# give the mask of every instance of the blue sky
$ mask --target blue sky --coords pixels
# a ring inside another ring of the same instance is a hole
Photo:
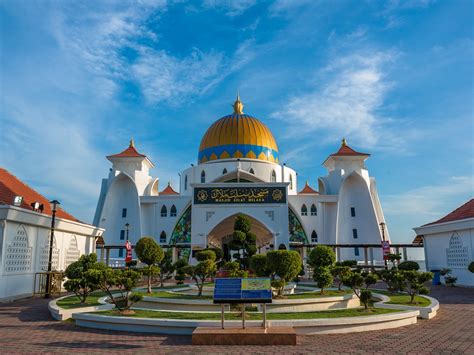
[[[78,1],[5,1],[0,3],[1,48],[0,89],[0,164],[48,197],[59,199],[67,210],[85,221],[92,221],[102,177],[107,175],[109,164],[104,156],[124,150],[133,135],[138,149],[148,155],[156,165],[152,174],[160,178],[162,187],[170,180],[177,188],[179,171],[196,162],[200,138],[212,122],[230,112],[237,88],[245,105],[245,112],[259,118],[269,126],[278,142],[281,160],[298,171],[300,188],[307,179],[315,187],[317,177],[326,174],[321,164],[328,155],[338,149],[344,135],[352,148],[373,154],[367,163],[371,174],[375,177],[392,239],[402,242],[410,241],[413,235],[412,227],[437,219],[473,196],[474,137],[473,112],[473,1],[253,1]]]

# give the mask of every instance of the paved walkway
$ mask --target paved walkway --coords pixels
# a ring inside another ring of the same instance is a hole
[[[256,346],[239,347],[219,346],[191,346],[191,337],[184,336],[145,335],[80,328],[68,322],[53,321],[47,310],[47,301],[42,299],[28,299],[0,305],[0,354],[19,353],[38,353],[42,352],[69,353],[115,352],[126,353],[148,352],[181,354],[228,353],[286,353],[345,353],[372,354],[403,353],[422,354],[437,353],[474,354],[474,289],[433,287],[431,295],[440,300],[441,306],[437,317],[429,321],[421,320],[415,325],[391,330],[338,335],[299,336],[297,347],[289,346],[270,346],[266,347]]]

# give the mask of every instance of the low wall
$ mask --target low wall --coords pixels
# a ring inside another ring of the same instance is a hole
[[[436,316],[437,312],[439,308],[439,302],[434,298],[428,296],[422,295],[418,295],[428,299],[432,302],[430,305],[425,307],[394,304],[389,304],[390,298],[384,294],[373,293],[373,297],[380,299],[382,301],[374,303],[374,306],[378,308],[392,309],[403,310],[408,310],[419,311],[420,313],[419,317],[425,319],[431,319]]]
[[[142,301],[138,302],[134,304],[134,308],[158,310],[188,311],[195,312],[193,311],[202,312],[221,312],[221,304],[214,304],[212,300],[182,299],[159,298],[144,296]],[[229,305],[225,305],[225,310],[228,311],[231,307]]]
[[[273,299],[272,303],[266,305],[267,312],[272,313],[306,312],[329,310],[353,308],[357,308],[361,306],[359,300],[354,294],[346,294],[348,295],[339,296],[321,297],[297,299]],[[261,310],[262,306],[260,304],[259,309]]]
[[[418,311],[402,311],[396,313],[368,316],[319,319],[305,320],[272,320],[267,322],[268,327],[293,327],[297,334],[303,335],[320,334],[333,334],[348,333],[375,330],[390,329],[417,323]],[[195,328],[200,327],[221,327],[220,320],[210,321],[196,321],[142,318],[111,316],[82,313],[74,313],[73,318],[78,326],[91,328],[135,332],[157,333],[162,334],[170,334],[191,335]],[[225,321],[225,328],[241,328],[241,321]],[[262,326],[262,321],[246,321],[247,327],[258,327]]]
[[[71,296],[69,295],[50,301],[48,304],[48,308],[53,318],[60,321],[66,320],[72,317],[73,314],[78,313],[90,312],[107,310],[114,309],[115,305],[107,303],[106,300],[109,296],[104,296],[97,301],[102,304],[100,305],[85,307],[66,309],[62,308],[57,305],[57,301]]]

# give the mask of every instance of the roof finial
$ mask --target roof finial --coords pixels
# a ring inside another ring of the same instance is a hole
[[[244,105],[243,104],[240,100],[240,96],[238,91],[236,100],[233,105],[234,110],[234,114],[239,114],[239,115],[243,114],[243,109]]]
[[[134,148],[135,147],[134,142],[133,136],[130,140],[129,146],[130,148]]]
[[[347,146],[347,143],[345,138],[342,139],[342,144],[341,144],[343,147]]]
[[[168,186],[171,186],[171,181],[168,181]]]
[[[308,186],[309,184],[308,180],[306,180],[305,185]]]

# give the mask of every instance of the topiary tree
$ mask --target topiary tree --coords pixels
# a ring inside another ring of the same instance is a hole
[[[143,269],[143,274],[147,276],[147,293],[151,293],[151,281],[153,276],[159,274],[160,270],[155,264],[159,263],[163,259],[164,255],[162,248],[158,245],[154,239],[150,237],[144,237],[139,240],[135,246],[135,252],[139,260],[148,266]]]
[[[173,250],[169,249],[164,253],[164,257],[157,264],[159,271],[157,275],[158,280],[160,284],[160,288],[164,286],[164,282],[172,278],[172,276],[176,269],[175,265],[176,264],[172,262],[172,251]]]
[[[474,273],[474,261],[473,261],[469,264],[468,269],[471,273]]]
[[[338,286],[338,290],[341,291],[341,288],[343,283],[343,279],[351,274],[351,267],[347,266],[337,265],[336,263],[336,266],[332,267],[330,270],[333,277]]]
[[[308,257],[308,263],[314,270],[321,267],[324,268],[324,267],[328,268],[333,266],[336,260],[335,252],[330,247],[322,245],[318,245],[311,251]]]
[[[369,289],[369,287],[377,282],[378,278],[376,274],[368,273],[361,273],[356,271],[352,271],[349,276],[345,277],[343,280],[343,284],[348,287],[352,289],[354,293],[364,305],[364,309],[368,310],[369,302],[371,298],[371,292]],[[362,288],[365,286],[365,289]]]
[[[234,258],[238,260],[241,265],[241,269],[247,269],[249,266],[249,258],[257,252],[256,240],[257,238],[255,234],[251,232],[251,222],[249,218],[242,214],[236,216],[234,224],[234,230],[231,242],[229,244],[229,248],[238,252],[232,254]]]
[[[403,261],[403,262],[399,264],[398,269],[400,270],[407,271],[412,270],[416,271],[419,270],[420,267],[418,263],[414,261]]]
[[[230,261],[225,264],[224,265],[224,270],[228,271],[229,273],[229,277],[234,278],[243,278],[248,277],[248,272],[240,269],[240,265],[239,262],[235,261]]]
[[[313,272],[313,278],[320,290],[321,295],[324,294],[324,288],[330,287],[332,285],[333,281],[333,277],[331,273],[331,270],[327,267],[317,267]]]
[[[345,261],[340,261],[335,263],[336,266],[346,266],[352,268],[350,269],[357,267],[357,260],[343,260]]]
[[[396,269],[393,269],[389,270],[381,270],[377,272],[378,277],[387,284],[388,290],[388,291],[392,292],[403,291],[404,285],[403,287],[403,282],[404,278],[402,275],[400,270]]]
[[[392,264],[392,268],[395,269],[396,267],[396,261],[397,263],[400,259],[401,261],[401,254],[397,253],[389,253],[387,256],[387,260],[391,262]]]
[[[270,271],[268,270],[267,263],[267,259],[266,255],[262,254],[255,254],[257,255],[253,255],[250,259],[250,269],[253,270],[258,277],[267,277],[270,275]]]
[[[420,272],[413,270],[408,271],[401,271],[404,278],[404,283],[406,292],[410,295],[411,298],[410,303],[415,303],[414,299],[417,294],[429,294],[429,289],[424,285],[433,278],[433,274],[430,272]]]
[[[175,280],[176,280],[178,285],[183,284],[186,277],[185,267],[189,264],[188,263],[185,259],[179,259],[174,263],[174,267],[176,270]]]
[[[94,252],[90,254],[81,256],[78,261],[74,262],[67,267],[65,271],[65,275],[68,280],[64,283],[64,287],[67,291],[72,292],[80,299],[80,303],[84,304],[89,294],[98,288],[98,287],[95,279],[90,277],[90,275],[87,271],[91,269],[98,269],[105,268],[105,264],[97,262],[97,256]]]
[[[88,271],[90,277],[95,279],[95,281],[99,289],[106,293],[113,304],[121,311],[127,310],[135,303],[142,299],[142,295],[138,293],[132,293],[133,288],[135,288],[140,280],[141,274],[133,269],[126,269],[122,270],[118,269],[114,270],[110,268],[105,268],[101,269],[92,269]]]
[[[194,266],[188,265],[183,268],[186,274],[187,274],[195,281],[198,288],[198,296],[202,296],[202,290],[206,279],[216,274],[217,268],[215,261],[216,257],[215,253],[209,250],[205,251],[202,251],[196,254],[196,259],[200,262]]]
[[[287,250],[275,250],[269,252],[266,254],[267,262],[267,267],[274,280],[275,274],[283,281],[283,285],[279,289],[278,294],[282,295],[285,283],[295,278],[299,273],[301,269],[301,258],[299,253],[295,251]]]
[[[452,270],[448,268],[445,268],[440,271],[440,275],[443,276],[444,276],[446,286],[447,285],[451,285],[453,288],[457,281],[457,277],[456,277],[451,274]]]

